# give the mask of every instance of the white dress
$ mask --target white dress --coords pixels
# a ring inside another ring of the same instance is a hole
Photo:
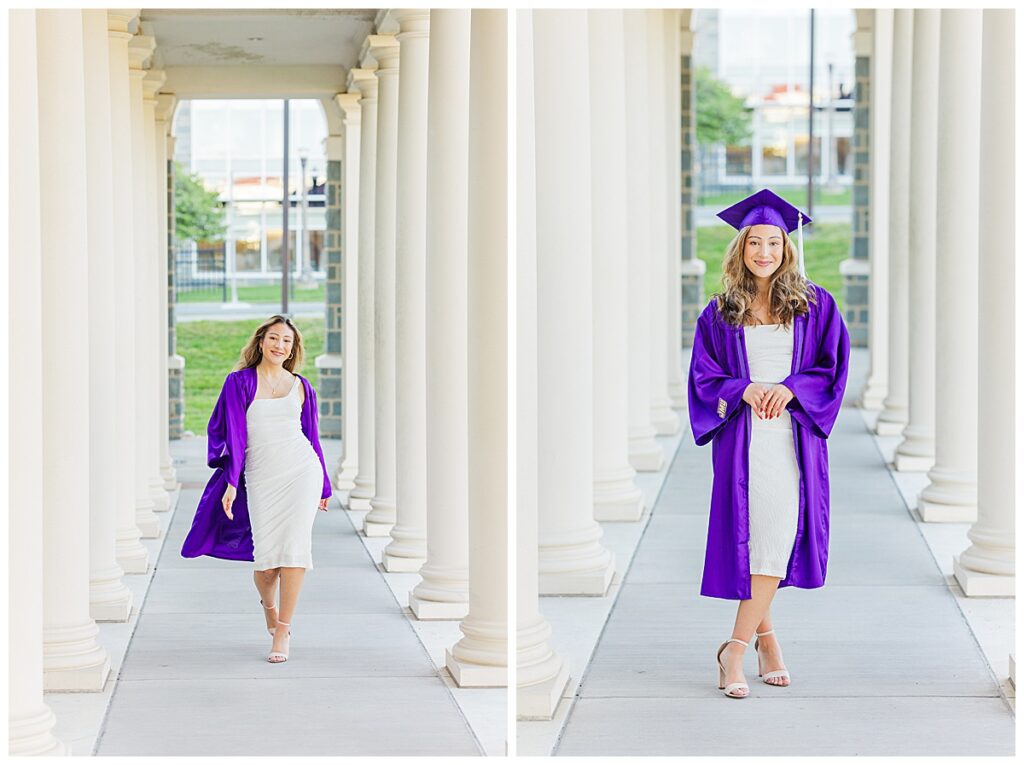
[[[281,566],[312,569],[311,541],[312,529],[323,488],[323,470],[317,455],[301,428],[302,399],[299,392],[300,380],[297,375],[288,394],[278,398],[254,399],[246,410],[247,442],[244,469],[248,510],[253,537],[255,570],[264,570]]]
[[[800,478],[789,412],[784,408],[777,419],[762,420],[755,412],[751,412],[751,435],[749,453],[749,551],[750,573],[785,578],[798,524]],[[772,384],[780,382],[790,375],[793,349],[792,329],[780,324],[745,326],[745,341],[751,381]]]

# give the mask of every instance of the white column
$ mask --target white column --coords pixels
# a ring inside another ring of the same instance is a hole
[[[376,149],[375,226],[374,310],[375,418],[374,438],[375,450],[375,493],[370,502],[371,510],[364,519],[364,533],[368,536],[388,536],[396,518],[395,307],[395,274],[397,150],[399,93],[399,44],[392,35],[371,35],[368,52],[378,61],[378,113]]]
[[[127,621],[134,596],[122,581],[124,571],[116,559],[116,492],[122,469],[111,446],[116,441],[117,397],[113,346],[108,331],[90,332],[86,338],[92,362],[89,366],[89,422],[90,488],[88,498],[89,511],[90,615],[98,621]],[[89,311],[89,326],[112,328],[116,327],[115,293],[115,256],[113,246],[113,228],[114,224],[109,63],[107,32],[107,13],[102,8],[83,11],[84,76],[86,111],[87,239]]]
[[[589,11],[590,92],[592,233],[593,241],[593,305],[601,308],[593,311],[593,389],[594,519],[601,521],[636,521],[643,512],[643,495],[634,482],[635,471],[629,463],[629,365],[622,362],[628,357],[628,284],[629,274],[627,229],[623,222],[626,210],[627,170],[623,148],[626,142],[625,114],[626,106],[624,40],[622,33],[622,10]]]
[[[430,23],[429,100],[427,133],[426,242],[426,425],[427,559],[420,569],[421,580],[409,594],[409,606],[418,619],[461,619],[468,614],[468,563],[467,282],[468,130],[469,104],[470,9],[431,11]]]
[[[893,50],[893,9],[878,8],[873,11],[873,28],[868,36],[859,32],[854,35],[855,55],[870,53],[870,111],[869,150],[870,154],[869,249],[869,373],[859,404],[868,410],[881,410],[888,392],[889,362],[889,247],[887,234],[889,223],[889,188],[892,64]]]
[[[338,158],[342,161],[343,182],[342,233],[343,239],[342,260],[344,292],[343,313],[344,340],[343,346],[343,453],[334,484],[341,490],[352,490],[358,471],[360,418],[358,385],[360,356],[358,315],[359,293],[359,236],[360,197],[359,190],[360,164],[361,112],[360,99],[358,93],[340,93],[335,96],[336,102],[342,110],[344,129]]]
[[[681,359],[682,337],[682,296],[681,292],[682,244],[681,204],[682,180],[681,30],[680,10],[664,8],[662,28],[665,60],[665,124],[667,155],[664,167],[666,184],[667,249],[668,253],[666,285],[667,293],[667,358],[668,392],[674,409],[683,410],[687,409],[687,392]]]
[[[516,346],[515,350],[516,392],[516,571],[517,615],[516,619],[517,713],[519,719],[551,719],[569,681],[568,665],[550,646],[551,627],[538,609],[538,423],[536,415],[538,400],[537,360],[538,351],[537,302],[536,195],[534,128],[533,10],[517,10],[516,15],[516,188]]]
[[[663,281],[667,276],[671,247],[668,241],[665,166],[669,160],[665,130],[665,93],[664,18],[661,9],[646,10],[646,70],[651,97],[648,101],[647,125],[650,150],[647,181],[651,188],[651,204],[648,211],[648,224],[651,228],[650,251],[652,277],[650,287],[651,322],[650,326],[651,344],[651,421],[659,435],[672,435],[679,430],[679,417],[672,409],[672,402],[668,394],[667,347],[668,300],[666,286]],[[678,202],[678,193],[672,196]]]
[[[146,381],[145,410],[147,436],[144,451],[147,462],[149,491],[154,503],[154,511],[169,511],[170,503],[161,466],[160,421],[166,422],[168,410],[163,398],[167,385],[167,347],[166,328],[166,310],[160,311],[160,297],[166,295],[166,278],[162,284],[158,278],[160,263],[166,259],[166,252],[157,243],[158,219],[158,180],[156,176],[157,144],[164,142],[164,133],[158,133],[156,118],[157,94],[165,80],[164,71],[149,69],[143,81],[143,104],[145,147],[145,158],[141,172],[143,177],[146,218],[144,225],[144,248],[140,253],[140,260],[145,267],[148,290],[143,294],[152,295],[151,301],[144,302],[143,318],[147,339],[145,350],[147,361],[139,371]],[[160,172],[160,178],[165,178],[165,172]]]
[[[913,80],[912,84],[909,199],[913,200],[909,212],[909,277],[908,281],[909,315],[909,420],[895,454],[896,470],[926,471],[932,467],[934,459],[935,385],[935,284],[936,172],[938,108],[938,69],[939,9],[915,9],[913,21]]]
[[[375,218],[376,202],[378,81],[375,73],[366,69],[350,70],[350,88],[359,94],[360,118],[358,250],[358,398],[358,472],[348,498],[348,507],[353,510],[368,510],[375,490],[375,374],[374,299]]]
[[[140,541],[140,530],[136,522],[136,499],[145,495],[138,492],[135,423],[135,344],[136,322],[135,277],[136,263],[133,254],[133,226],[135,201],[132,189],[133,166],[128,44],[133,36],[126,29],[135,15],[135,11],[108,11],[109,75],[111,99],[111,130],[113,186],[111,199],[114,211],[113,249],[115,256],[114,290],[116,321],[112,328],[116,394],[118,406],[115,412],[115,438],[113,450],[120,474],[116,487],[116,560],[127,573],[147,573],[149,565],[149,553]]]
[[[89,405],[90,365],[102,362],[91,357],[89,339],[89,261],[80,254],[87,240],[86,117],[83,70],[83,22],[81,10],[38,11],[37,33],[41,51],[38,61],[40,188],[46,192],[41,212],[42,312],[42,481],[33,488],[43,515],[43,673],[45,690],[101,691],[110,669],[108,653],[95,641],[99,630],[89,614],[89,561],[90,433],[90,409]],[[22,583],[23,574],[11,582]]]
[[[430,15],[429,9],[392,11],[392,15],[399,25],[400,64],[399,85],[395,271],[395,338],[396,432],[401,434],[396,443],[396,521],[390,532],[392,540],[383,551],[383,565],[386,571],[418,571],[426,557],[426,311],[425,272],[427,100]]]
[[[43,483],[43,436],[44,396],[40,385],[9,386],[9,532],[12,543],[9,547],[9,612],[12,616],[8,636],[8,751],[10,755],[66,754],[65,745],[52,734],[56,719],[43,697],[42,662],[43,516],[38,511]],[[9,260],[9,279],[19,287],[9,291],[10,318],[18,317],[18,331],[10,333],[8,350],[19,371],[29,380],[43,379],[42,327],[43,318],[40,213],[40,163],[37,60],[37,17],[39,10],[10,10],[9,15],[8,71],[20,73],[9,80],[9,142],[19,149],[8,154],[10,220],[18,223],[8,227],[9,252],[21,255]],[[43,39],[43,44],[49,55],[51,40]]]
[[[151,342],[149,314],[146,302],[137,300],[139,295],[151,295],[148,225],[150,218],[148,210],[148,182],[143,81],[146,75],[143,64],[151,56],[154,45],[153,38],[135,35],[128,43],[130,90],[131,150],[131,173],[133,201],[133,217],[124,222],[132,231],[130,256],[134,262],[133,298],[136,302],[134,336],[136,365],[132,371],[135,388],[133,422],[135,430],[136,523],[143,537],[151,538],[160,536],[160,522],[153,512],[157,506],[150,490],[152,443],[156,440],[149,428],[152,389],[148,386]]]
[[[644,10],[625,10],[624,15],[624,38],[626,82],[629,89],[627,100],[626,141],[621,150],[627,157],[627,186],[626,215],[628,274],[629,461],[637,471],[659,471],[664,460],[661,448],[655,439],[656,431],[651,421],[651,355],[653,346],[650,334],[651,315],[650,300],[651,288],[650,227],[646,224],[652,192],[646,180],[646,170],[649,165],[648,109],[649,91],[646,73],[646,22]]]
[[[898,435],[906,425],[908,413],[908,355],[909,333],[908,272],[909,222],[910,112],[913,33],[913,10],[898,9],[894,13],[893,36],[893,59],[890,164],[889,184],[890,192],[888,242],[889,264],[889,364],[888,393],[876,424],[876,432],[880,435]]]
[[[1015,596],[1015,565],[1014,450],[1014,415],[1020,405],[1015,400],[1015,279],[1014,248],[1007,245],[1015,237],[1015,159],[1014,99],[1008,95],[1015,93],[1014,60],[1014,10],[1002,9],[983,11],[983,25],[980,120],[986,131],[980,148],[979,241],[979,293],[978,432],[985,435],[978,440],[977,520],[967,533],[972,544],[954,563],[954,575],[967,596]]]
[[[507,108],[507,14],[506,10],[472,10],[471,29],[468,170],[468,311],[468,492],[470,512],[469,613],[459,626],[464,636],[446,652],[446,666],[459,687],[491,687],[508,685],[507,543],[508,503],[508,292],[507,189],[508,185]]]
[[[599,543],[603,531],[593,517],[593,424],[592,271],[590,98],[587,11],[538,10],[534,13],[537,207],[537,265],[539,354],[538,367],[539,513],[540,594],[606,594],[614,571],[614,556]]]
[[[154,192],[156,196],[155,245],[157,273],[156,288],[159,296],[157,308],[157,332],[158,360],[157,375],[159,394],[159,408],[157,413],[160,474],[165,492],[175,491],[179,486],[169,447],[169,369],[172,362],[169,355],[169,309],[170,297],[168,293],[168,203],[167,162],[170,155],[168,144],[171,125],[176,99],[173,95],[164,94],[157,96],[155,132]]]
[[[957,109],[942,109],[938,127],[936,325],[936,400],[935,465],[927,474],[931,482],[919,495],[918,512],[924,521],[973,521],[977,518],[978,416],[978,309],[979,189],[982,28],[982,10],[943,10],[940,23],[939,104],[957,104]],[[998,416],[1005,417],[1005,408],[1000,408]],[[992,126],[986,125],[986,142]],[[993,402],[1005,406],[1009,401]]]

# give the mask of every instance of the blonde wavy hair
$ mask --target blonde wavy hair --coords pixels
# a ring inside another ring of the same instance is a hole
[[[729,245],[723,261],[722,282],[725,290],[714,295],[719,313],[728,324],[735,326],[759,323],[750,308],[758,292],[754,278],[744,262],[744,252],[747,238],[752,226],[746,226],[739,231]],[[789,328],[795,315],[805,315],[809,310],[809,302],[816,302],[816,296],[810,284],[799,272],[797,250],[790,237],[782,230],[783,244],[782,262],[770,278],[769,302],[772,315]]]
[[[294,332],[292,355],[284,361],[283,367],[295,375],[302,366],[304,355],[302,336],[299,330],[289,318],[282,315],[273,315],[262,323],[255,331],[253,335],[242,349],[239,360],[232,371],[236,371],[257,366],[263,358],[260,346],[268,330],[276,324],[284,324]]]

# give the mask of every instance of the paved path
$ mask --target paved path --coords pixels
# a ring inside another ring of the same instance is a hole
[[[745,667],[752,694],[745,700],[728,699],[718,690],[714,651],[730,633],[736,602],[699,597],[711,480],[710,447],[698,448],[688,436],[682,444],[585,676],[555,753],[562,755],[1013,755],[1014,720],[981,651],[892,480],[858,410],[843,409],[830,441],[833,504],[832,508],[830,566],[826,587],[816,590],[782,589],[772,609],[792,681],[790,688],[775,688],[757,681],[755,653],[748,648]]]
[[[280,301],[268,303],[252,303],[240,302],[236,304],[216,302],[203,302],[199,303],[181,302],[175,304],[175,318],[178,323],[205,320],[234,321],[239,320],[262,320],[281,311]],[[289,314],[293,317],[325,317],[325,304],[321,302],[289,302]]]
[[[276,666],[264,661],[271,644],[252,579],[251,564],[204,558],[185,560],[179,551],[209,471],[203,461],[204,439],[172,442],[175,458],[187,454],[186,464],[177,466],[182,493],[111,702],[96,753],[102,755],[478,755],[481,751],[470,729],[344,512],[336,503],[314,525],[314,570],[308,573],[294,622],[290,661]]]

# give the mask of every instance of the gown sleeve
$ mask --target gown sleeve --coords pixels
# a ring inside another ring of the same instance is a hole
[[[332,487],[330,478],[326,467],[318,432],[318,406],[316,392],[312,385],[303,379],[306,395],[302,415],[302,429],[318,457],[323,471],[323,486],[321,499],[332,497]]]
[[[818,310],[821,314],[814,337],[809,334],[806,341],[818,344],[813,365],[794,374],[781,381],[795,396],[786,407],[792,418],[819,438],[827,438],[839,413],[847,381],[850,347],[849,334],[834,298],[825,290],[818,288]]]
[[[698,319],[692,347],[688,379],[688,407],[692,433],[697,445],[704,445],[711,441],[722,427],[741,411],[744,404],[742,395],[750,383],[749,379],[735,377],[728,371],[724,362],[716,353],[713,340],[712,315],[713,306],[709,305]]]
[[[246,442],[246,411],[240,375],[233,372],[226,377],[208,425],[208,466],[212,468],[224,468],[227,483],[237,488],[244,465]]]

